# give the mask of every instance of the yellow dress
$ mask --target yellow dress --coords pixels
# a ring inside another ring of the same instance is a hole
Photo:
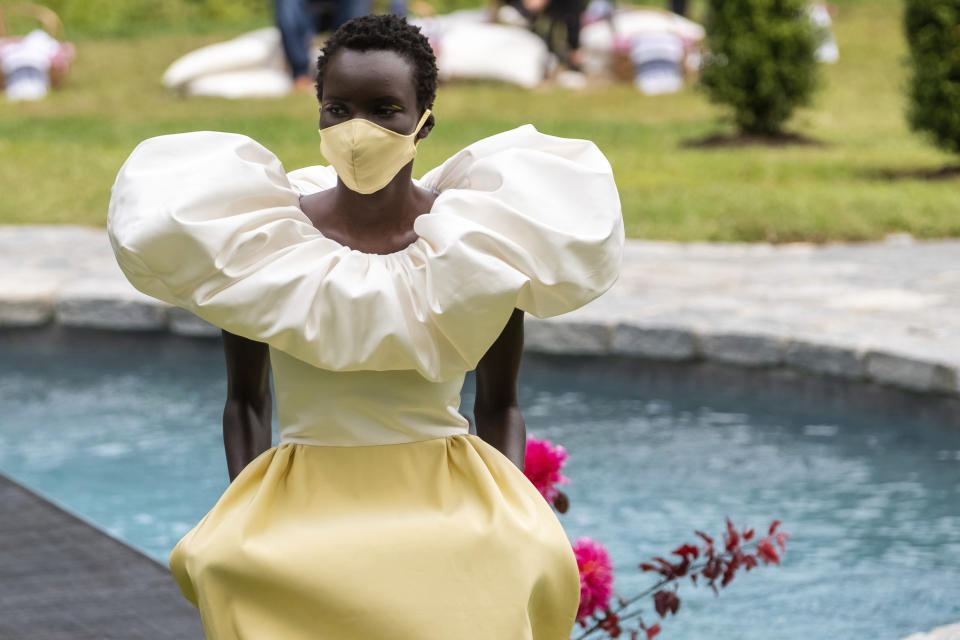
[[[199,608],[207,637],[218,640],[568,640],[579,602],[579,573],[569,541],[551,507],[512,462],[470,431],[458,408],[463,380],[498,336],[515,306],[542,318],[578,308],[610,287],[617,276],[624,237],[620,206],[609,163],[591,142],[546,136],[528,125],[472,144],[420,179],[420,185],[440,192],[432,209],[415,219],[416,242],[392,255],[365,254],[339,245],[315,229],[298,206],[299,195],[335,186],[332,167],[311,167],[286,174],[277,157],[248,137],[220,132],[198,132],[153,138],[140,144],[122,168],[113,189],[107,228],[119,265],[133,285],[144,293],[189,310],[223,329],[269,344],[281,440],[244,469],[205,517],[173,549],[169,565],[186,598]]]

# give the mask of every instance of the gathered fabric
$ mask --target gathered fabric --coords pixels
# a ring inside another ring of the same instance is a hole
[[[579,574],[574,553],[549,505],[510,460],[475,435],[461,435],[405,444],[340,448],[287,443],[267,451],[247,466],[203,520],[177,544],[170,558],[171,569],[185,596],[199,608],[208,639],[340,640],[569,640],[579,602]]]

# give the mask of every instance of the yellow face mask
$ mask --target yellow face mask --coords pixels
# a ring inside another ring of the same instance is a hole
[[[334,168],[338,176],[348,188],[358,193],[365,194],[373,193],[383,188],[395,177],[399,170],[416,156],[416,134],[420,131],[432,111],[427,109],[412,133],[404,135],[380,126],[366,119],[356,118],[318,130],[321,137],[321,152]]]

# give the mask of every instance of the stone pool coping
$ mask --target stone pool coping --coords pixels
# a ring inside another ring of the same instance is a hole
[[[526,350],[538,353],[624,357],[677,362],[715,362],[739,367],[791,369],[821,376],[876,383],[923,393],[960,397],[960,240],[920,241],[899,234],[879,243],[814,245],[722,244],[627,241],[621,278],[610,291],[578,311],[551,320],[526,319]],[[0,329],[52,325],[124,331],[166,331],[185,336],[214,336],[218,330],[189,313],[142,295],[130,286],[116,266],[104,231],[83,226],[0,226]]]

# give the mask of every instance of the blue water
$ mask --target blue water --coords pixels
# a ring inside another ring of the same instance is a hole
[[[561,367],[531,361],[522,378],[521,400],[530,433],[562,444],[568,449],[571,509],[559,518],[570,537],[591,536],[609,548],[616,568],[615,591],[628,596],[651,583],[635,566],[652,555],[665,554],[699,529],[719,535],[726,515],[739,524],[763,528],[776,517],[792,535],[783,564],[739,576],[719,597],[684,583],[680,615],[662,622],[662,638],[680,640],[899,639],[913,632],[960,620],[960,429],[868,405],[854,413],[836,410],[837,402],[786,401],[761,394],[723,392],[724,386],[621,375],[564,372]],[[77,340],[68,345],[7,339],[0,342],[0,470],[163,563],[174,543],[204,515],[228,484],[219,423],[225,385],[219,346],[208,342]],[[464,408],[473,404],[471,395],[464,393]]]

